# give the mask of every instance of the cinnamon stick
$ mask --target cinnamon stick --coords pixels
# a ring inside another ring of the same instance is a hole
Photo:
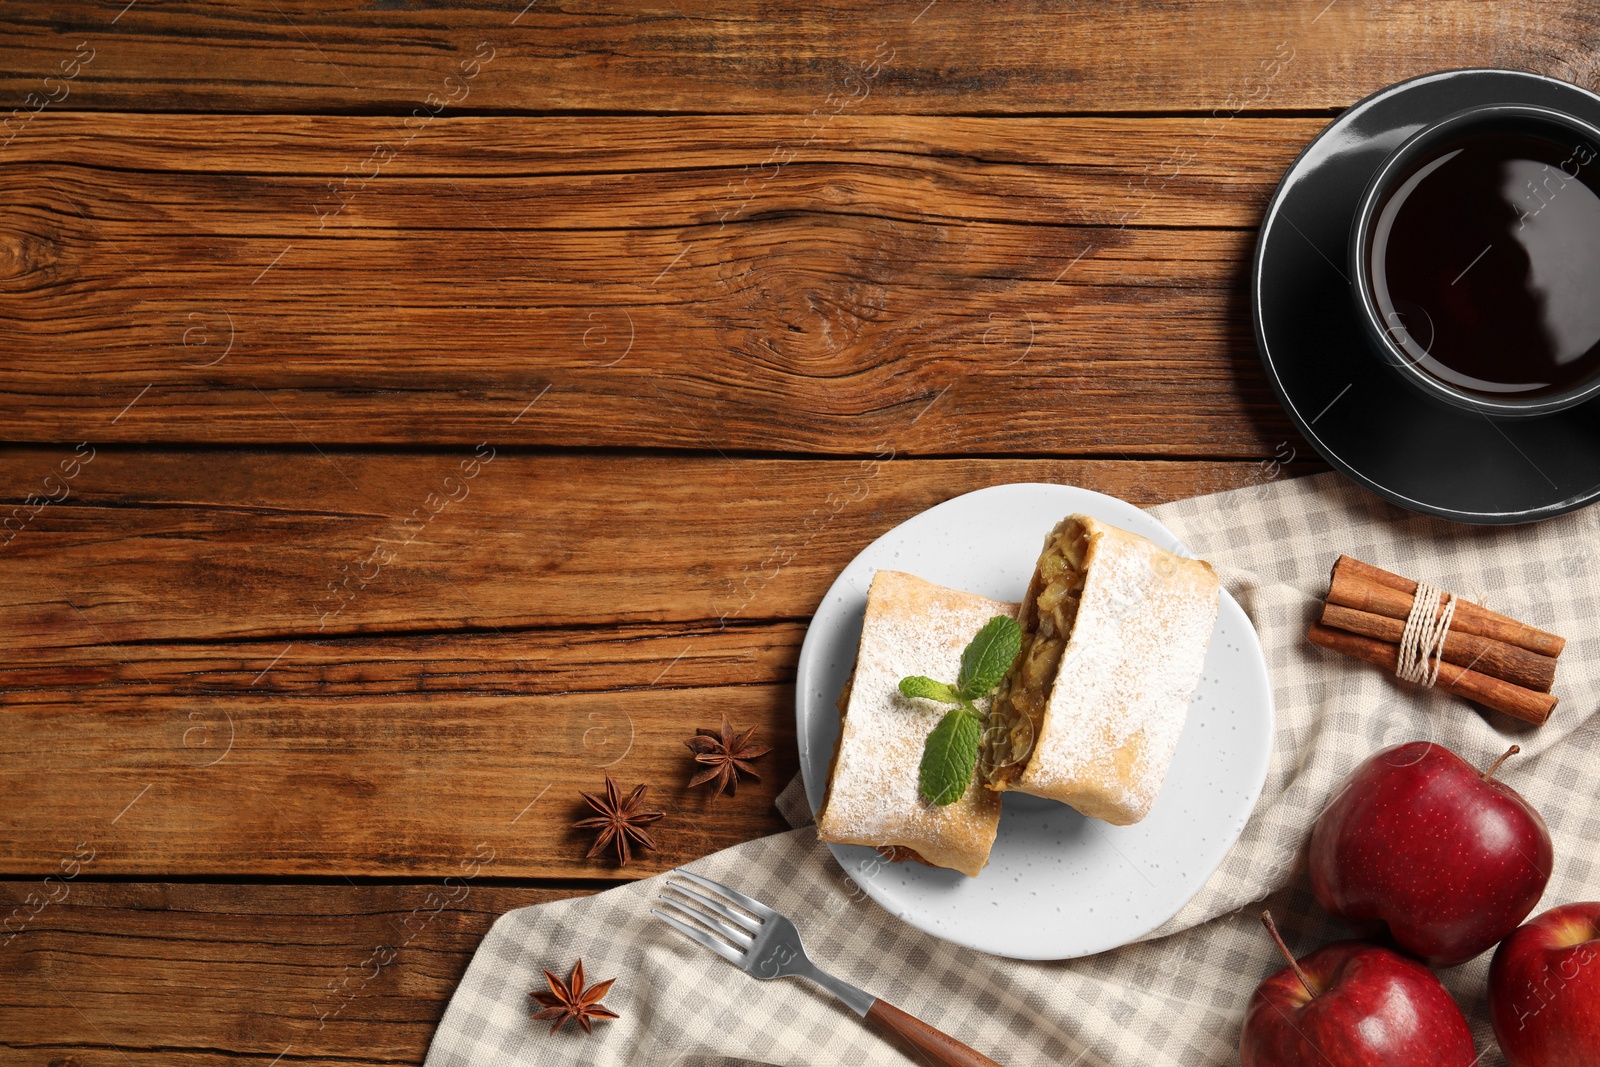
[[[1537,726],[1545,722],[1558,702],[1556,697],[1541,693],[1446,662],[1440,665],[1436,687]],[[1369,662],[1394,672],[1398,662],[1398,646],[1368,637],[1314,623],[1308,630],[1308,638],[1313,644]]]
[[[1548,692],[1552,688],[1557,660],[1498,640],[1460,632],[1453,625],[1444,641],[1442,660],[1540,692]],[[1323,625],[1399,645],[1405,629],[1405,622],[1399,619],[1330,603],[1324,606],[1321,619]]]
[[[1327,600],[1331,603],[1393,618],[1405,619],[1409,613],[1417,586],[1417,582],[1342,554],[1333,566]],[[1452,631],[1489,638],[1553,658],[1559,656],[1565,645],[1565,638],[1538,629],[1458,597],[1451,627]]]

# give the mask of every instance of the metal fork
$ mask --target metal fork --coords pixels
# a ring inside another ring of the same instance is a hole
[[[806,954],[798,930],[788,918],[755,899],[722,884],[680,869],[671,874],[693,885],[668,880],[666,888],[698,906],[693,908],[663,892],[657,902],[665,911],[652,908],[652,914],[681,933],[718,954],[761,981],[794,976],[807,978],[828,990],[860,1016],[873,1021],[902,1040],[912,1050],[943,1067],[1000,1067],[994,1061],[911,1015],[818,968]],[[697,892],[695,885],[710,892]]]

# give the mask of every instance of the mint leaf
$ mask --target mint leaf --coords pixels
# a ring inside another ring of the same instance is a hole
[[[981,724],[976,716],[964,708],[958,707],[947,713],[927,738],[919,770],[921,794],[931,803],[940,806],[949,805],[962,797],[966,791],[977,762],[981,736]]]
[[[1015,620],[1006,616],[996,616],[983,626],[963,652],[959,680],[957,689],[960,696],[969,700],[975,700],[985,695],[1002,681],[1021,651],[1021,628]]]
[[[951,704],[960,703],[960,698],[952,686],[921,676],[909,676],[902,679],[899,684],[899,693],[908,698],[924,698]]]

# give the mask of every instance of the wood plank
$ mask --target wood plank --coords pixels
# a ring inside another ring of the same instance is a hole
[[[307,875],[448,876],[481,845],[495,850],[501,877],[627,879],[666,870],[738,843],[788,828],[771,804],[796,771],[792,686],[747,685],[734,676],[718,689],[672,687],[548,697],[494,697],[459,692],[377,700],[259,693],[170,697],[114,688],[50,699],[41,694],[6,707],[0,745],[0,785],[6,797],[0,871],[46,874],[81,840],[97,849],[97,872],[129,877]],[[579,792],[601,793],[608,772],[626,790],[646,782],[651,806],[667,816],[649,829],[658,846],[621,868],[610,855],[585,859],[595,833],[570,826],[590,813]],[[741,727],[758,726],[761,739],[774,748],[732,799],[686,784],[698,767],[683,742],[701,728],[717,728],[722,714]]]
[[[660,683],[672,688],[701,688],[728,684],[775,685],[792,682],[795,659],[806,628],[805,620],[729,624],[723,628],[715,622],[655,625],[613,625],[577,629],[486,631],[418,636],[357,635],[296,640],[280,659],[284,645],[256,640],[165,643],[67,645],[0,650],[0,704],[58,700],[62,694],[124,686],[146,695],[212,696],[231,693],[285,693],[333,698],[403,699],[426,695],[467,692],[524,696],[548,696],[645,688]],[[193,748],[217,741],[195,735]],[[670,681],[662,672],[670,664]]]
[[[1443,68],[1497,65],[1592,82],[1600,30],[1592,4],[1539,0],[1485,6],[1470,0],[1405,0],[1383,4],[1207,0],[1062,6],[1039,1],[1002,5],[965,0],[863,6],[840,0],[806,4],[654,1],[625,11],[584,3],[551,5],[476,0],[440,9],[284,0],[262,10],[238,4],[177,5],[98,0],[69,12],[15,5],[0,16],[0,97],[32,108],[29,93],[77,107],[178,110],[315,111],[367,106],[408,113],[417,108],[809,113],[844,106],[867,112],[946,113],[1341,107],[1391,81]],[[92,59],[63,69],[60,61],[92,50]],[[63,83],[43,80],[64,71],[77,76]]]
[[[499,876],[625,878],[672,866],[785,827],[771,804],[795,771],[792,682],[805,625],[794,623],[645,627],[369,638],[275,644],[147,644],[45,649],[13,656],[0,669],[0,715],[16,744],[0,744],[0,788],[11,803],[0,819],[18,848],[0,852],[0,870],[50,869],[61,834],[87,833],[103,843],[97,872],[124,874],[449,874],[452,853],[486,844],[500,849]],[[599,792],[606,773],[652,784],[651,802],[672,817],[655,829],[661,850],[619,870],[608,860],[585,861],[589,837],[567,828],[583,812],[578,791]],[[715,729],[723,712],[777,748],[733,794],[716,799],[685,784],[697,767],[681,742],[700,728]],[[100,811],[69,783],[85,774],[135,806],[128,814]],[[51,753],[41,761],[26,755],[42,746]]]
[[[440,119],[409,144],[376,150],[396,133],[385,119],[44,115],[8,148],[0,188],[0,314],[12,325],[0,412],[11,439],[289,444],[499,444],[868,453],[889,445],[902,454],[1001,453],[1266,457],[1292,433],[1260,369],[1241,291],[1253,226],[1282,169],[1321,124],[1318,120],[1044,120],[847,118],[781,165],[771,146],[798,133],[792,119]]]
[[[37,880],[0,883],[0,914],[11,918],[0,937],[0,966],[7,976],[5,996],[0,999],[0,1064],[103,1066],[131,1063],[215,1067],[243,1062],[315,1064],[420,1063],[434,1028],[482,935],[501,912],[583,892],[487,885],[494,863],[478,864],[479,877],[443,885],[351,885],[111,884],[72,879],[46,885]]]
[[[642,623],[714,623],[808,617],[843,564],[877,535],[928,506],[972,489],[1016,480],[1079,484],[1144,505],[1276,477],[1273,462],[1142,462],[1115,460],[899,460],[889,451],[860,460],[736,460],[638,455],[588,456],[460,451],[424,454],[10,448],[0,451],[0,489],[11,502],[0,518],[7,581],[0,584],[0,620],[12,649],[141,641],[316,638],[354,632],[519,629]]]
[[[21,129],[0,157],[5,164],[54,163],[170,174],[342,178],[381,143],[395,150],[392,158],[380,155],[381,176],[546,179],[537,198],[542,213],[581,220],[588,192],[628,192],[656,218],[669,209],[696,208],[702,222],[720,218],[663,172],[751,168],[738,174],[731,208],[751,192],[783,195],[773,169],[800,182],[804,165],[890,165],[920,178],[957,209],[994,217],[1027,209],[1013,202],[1031,191],[1026,166],[1052,165],[1061,190],[1045,189],[1044,210],[1068,212],[1085,222],[1118,223],[1120,210],[1138,206],[1145,224],[1250,225],[1255,221],[1233,196],[1194,202],[1198,181],[1258,191],[1264,167],[1320,130],[1332,117],[1189,116],[1183,117],[983,117],[839,114],[819,129],[791,115],[509,116],[441,116],[424,125],[390,116],[304,115],[231,116],[49,110]],[[1131,153],[1136,166],[1172,155],[1180,170],[1132,187],[1111,182],[1129,169]],[[357,211],[360,191],[352,186],[349,207],[328,225],[385,228],[383,215]],[[259,219],[253,199],[229,205],[229,214]],[[621,176],[640,172],[656,175],[647,189]],[[107,211],[139,212],[138,204],[106,204]],[[274,185],[250,186],[251,194],[274,197]],[[603,187],[574,182],[608,177]],[[841,185],[835,196],[851,195],[855,190]],[[1009,182],[1000,196],[992,185]]]

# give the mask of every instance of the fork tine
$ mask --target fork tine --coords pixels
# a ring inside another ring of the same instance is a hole
[[[750,897],[725,885],[679,868],[672,873],[690,880],[731,900],[741,907],[764,920],[769,919],[777,914],[773,909]]]
[[[658,898],[657,903],[663,907],[670,908],[673,912],[701,923],[746,951],[754,945],[754,938],[743,930],[719,919],[683,905],[671,898],[664,896]]]
[[[743,968],[745,963],[744,953],[719,939],[673,917],[655,909],[651,909],[652,914],[695,941],[712,950],[733,964]]]
[[[682,885],[675,884],[669,880],[666,887],[688,898],[728,920],[751,934],[758,934],[763,920],[753,920],[729,907],[721,902]]]

